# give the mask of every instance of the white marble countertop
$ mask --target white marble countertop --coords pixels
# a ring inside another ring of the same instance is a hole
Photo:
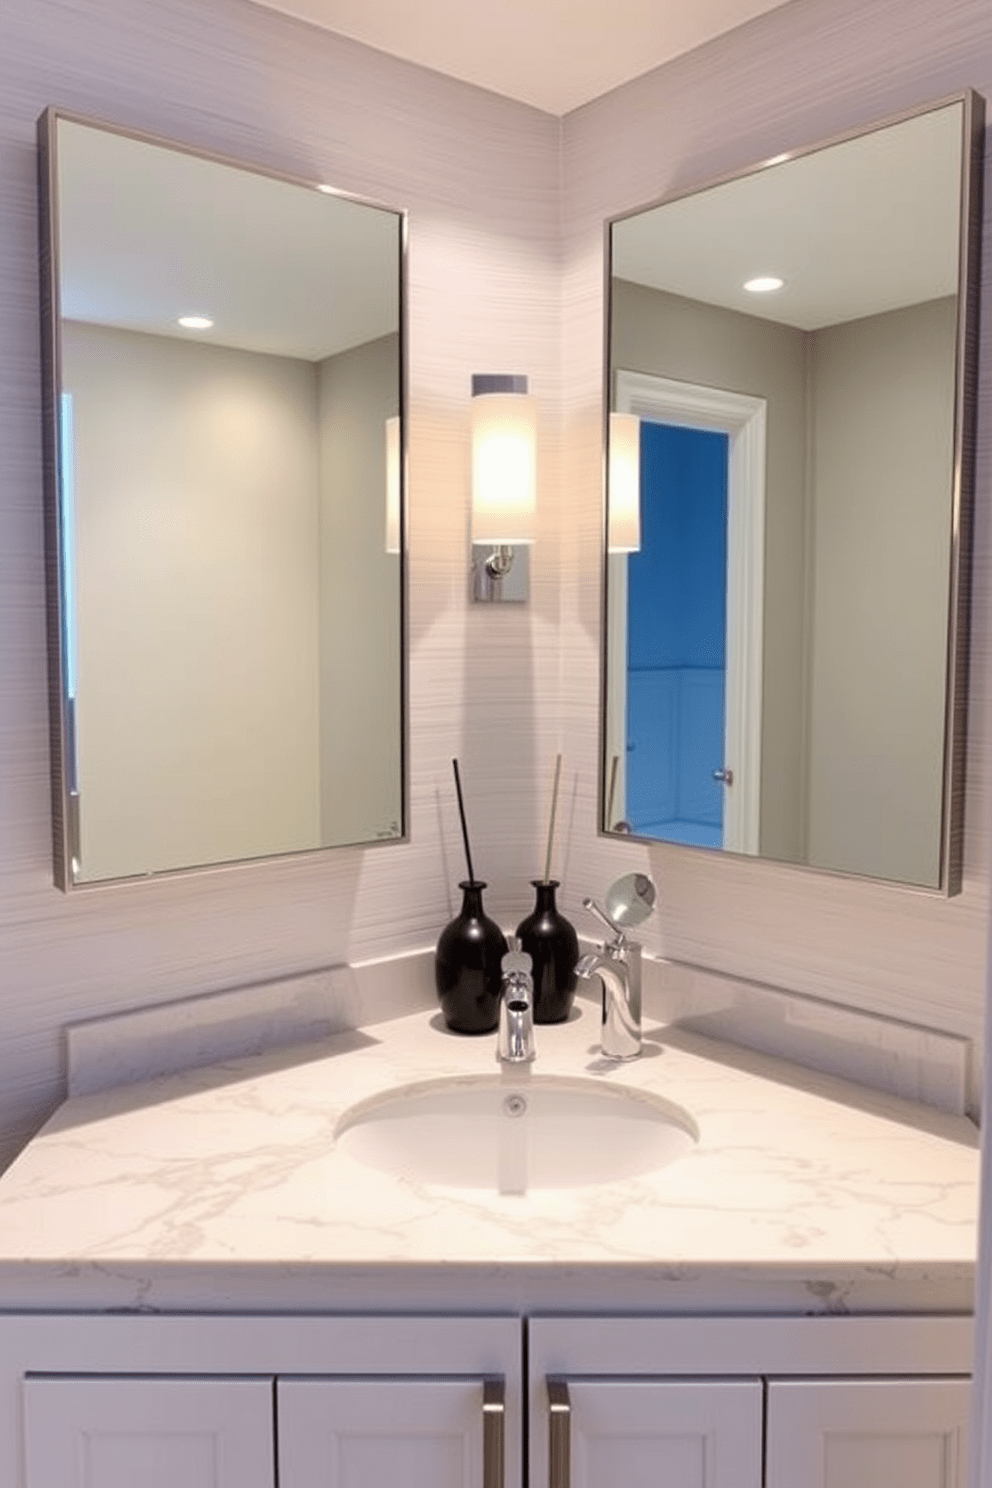
[[[675,1164],[652,1175],[595,1188],[537,1191],[518,1196],[410,1184],[360,1165],[334,1148],[335,1127],[348,1107],[385,1089],[440,1077],[495,1072],[495,1037],[458,1038],[425,1011],[277,1054],[227,1062],[67,1101],[0,1180],[0,1308],[501,1311],[524,1309],[708,1311],[969,1311],[972,1301],[978,1213],[978,1138],[972,1123],[685,1032],[648,1025],[642,1059],[608,1067],[596,1056],[597,1011],[585,1002],[567,1024],[537,1029],[537,1074],[579,1075],[654,1092],[685,1107],[699,1127],[699,1144]]]

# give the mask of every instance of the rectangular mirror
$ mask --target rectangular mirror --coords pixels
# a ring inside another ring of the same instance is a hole
[[[969,93],[882,125],[790,155],[617,219],[607,225],[608,470],[601,825],[603,830],[955,892],[960,889],[966,709],[968,581],[976,359],[982,100]]]
[[[404,216],[312,183],[258,171],[49,109],[39,122],[55,876],[63,887],[398,838],[405,834],[402,448]]]

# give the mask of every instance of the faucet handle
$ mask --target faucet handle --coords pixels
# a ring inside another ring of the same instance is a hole
[[[624,943],[624,931],[622,927],[615,923],[605,911],[590,897],[585,897],[583,901],[583,907],[602,921],[617,939],[617,943]]]

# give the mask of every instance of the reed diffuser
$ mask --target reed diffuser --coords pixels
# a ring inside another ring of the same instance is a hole
[[[487,883],[476,879],[473,868],[458,761],[452,761],[468,878],[458,884],[464,895],[461,911],[442,931],[437,944],[435,962],[436,989],[445,1021],[453,1031],[469,1034],[490,1032],[497,1027],[501,989],[501,962],[508,948],[500,927],[485,915],[481,897]]]
[[[576,969],[579,953],[578,940],[573,925],[557,910],[555,893],[560,883],[550,877],[562,759],[559,753],[556,762],[550,813],[544,878],[531,881],[536,893],[535,909],[517,928],[521,950],[532,957],[535,1022],[544,1024],[564,1021],[570,1013],[577,983]]]

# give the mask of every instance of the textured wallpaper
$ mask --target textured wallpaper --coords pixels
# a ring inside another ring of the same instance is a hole
[[[669,955],[973,1035],[980,1026],[987,896],[986,745],[989,531],[984,509],[978,523],[965,894],[953,903],[715,856],[602,842],[595,833],[599,629],[600,385],[602,370],[602,220],[604,216],[768,154],[970,84],[985,92],[992,83],[985,0],[867,0],[797,0],[561,121],[236,0],[4,0],[0,16],[0,690],[0,1158],[9,1156],[62,1096],[62,1027],[84,1017],[341,961],[371,959],[430,944],[451,913],[462,867],[450,772],[453,754],[462,762],[478,874],[490,883],[486,904],[508,926],[530,907],[529,879],[541,871],[547,800],[556,750],[565,751],[560,867],[570,909],[618,872],[647,864],[660,882],[663,905],[648,941]],[[51,883],[42,522],[34,120],[52,104],[354,190],[409,211],[409,373],[411,516],[408,614],[410,842],[61,895]],[[526,372],[540,404],[540,516],[530,606],[496,610],[467,604],[468,399],[472,372]],[[988,423],[980,430],[979,507],[988,502]]]

